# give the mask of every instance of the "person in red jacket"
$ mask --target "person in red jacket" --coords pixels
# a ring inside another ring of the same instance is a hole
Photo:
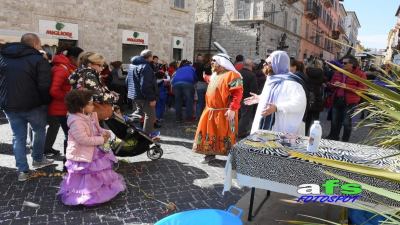
[[[67,93],[71,90],[71,86],[68,79],[69,75],[74,72],[77,68],[79,55],[84,51],[78,47],[70,47],[70,48],[59,50],[59,53],[53,57],[52,77],[52,81],[50,89],[50,95],[52,98],[51,102],[48,108],[48,122],[49,126],[47,130],[45,148],[44,154],[49,155],[58,155],[59,151],[56,150],[52,147],[54,143],[59,129],[61,124],[65,137],[64,142],[64,155],[66,150],[68,133],[67,118],[67,108],[64,102],[64,99]]]
[[[354,109],[359,103],[361,98],[351,90],[359,90],[367,88],[365,85],[350,78],[341,73],[337,72],[333,75],[331,80],[330,85],[333,91],[333,106],[332,111],[331,130],[330,135],[326,138],[334,140],[339,140],[339,137],[342,126],[343,126],[343,131],[342,142],[348,142],[350,138],[352,130],[352,116]],[[343,69],[364,79],[366,79],[366,75],[360,68],[357,59],[351,55],[347,55],[342,59]]]

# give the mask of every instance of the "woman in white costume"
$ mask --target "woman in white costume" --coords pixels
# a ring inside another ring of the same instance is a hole
[[[301,79],[289,71],[290,59],[286,52],[282,51],[274,51],[266,60],[264,67],[265,74],[268,70],[272,72],[268,76],[261,95],[257,95],[251,92],[251,97],[245,99],[245,104],[250,105],[258,103],[256,114],[252,125],[251,134],[259,130],[270,130],[274,131],[301,135],[305,135],[305,128],[303,118],[306,109],[307,101],[305,91],[304,91]]]

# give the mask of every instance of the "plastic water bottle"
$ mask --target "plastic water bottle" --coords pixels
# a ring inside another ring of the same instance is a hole
[[[314,121],[314,122],[310,129],[309,141],[307,147],[307,152],[318,152],[319,145],[321,140],[322,132],[322,128],[320,124],[320,121]]]

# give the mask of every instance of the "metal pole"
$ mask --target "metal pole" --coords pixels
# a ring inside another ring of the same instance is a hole
[[[248,216],[248,221],[251,221],[253,216],[252,214],[253,214],[254,197],[255,193],[255,188],[253,187],[252,186],[251,191],[250,202]]]
[[[209,41],[208,52],[210,55],[211,51],[211,46],[212,38],[213,24],[214,14],[215,0],[213,0],[212,3],[212,8],[211,17],[210,26]]]

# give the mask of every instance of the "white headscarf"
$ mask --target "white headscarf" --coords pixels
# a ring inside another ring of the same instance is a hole
[[[223,67],[227,70],[232,71],[240,75],[240,74],[236,69],[233,64],[230,60],[229,58],[231,58],[226,54],[220,53],[218,54],[213,56],[212,59],[215,60],[217,64]]]

